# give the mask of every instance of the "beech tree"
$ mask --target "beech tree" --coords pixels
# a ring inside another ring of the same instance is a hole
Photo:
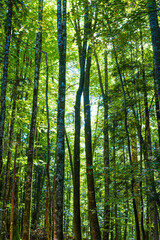
[[[67,4],[66,0],[60,1],[62,0],[58,0],[57,3],[57,17],[58,39],[59,61],[59,83],[58,100],[58,104],[57,127],[57,139],[56,162],[56,173],[55,180],[54,185],[55,183],[54,189],[55,187],[54,194],[54,239],[58,240],[63,239],[63,199],[64,175],[64,171],[65,149],[64,143],[65,131],[65,125],[64,121],[65,111],[65,99],[66,77],[66,45],[67,41],[66,37],[66,4]]]
[[[30,239],[30,216],[31,198],[31,194],[32,174],[33,163],[34,145],[34,141],[36,124],[37,112],[38,89],[39,81],[40,66],[41,60],[42,38],[42,20],[43,4],[43,0],[39,0],[38,15],[38,21],[39,27],[36,38],[35,60],[35,74],[34,83],[33,100],[32,113],[32,117],[30,131],[29,143],[28,154],[27,168],[26,175],[25,199],[25,207],[23,221],[23,235],[21,239],[26,240]]]
[[[75,237],[77,240],[81,240],[82,239],[81,232],[81,227],[80,206],[80,138],[81,120],[80,115],[81,97],[83,92],[85,73],[86,52],[87,50],[87,41],[88,15],[88,11],[86,7],[85,11],[84,20],[84,39],[82,44],[81,39],[80,30],[81,32],[80,25],[80,19],[76,19],[74,20],[76,35],[78,47],[79,56],[80,72],[80,78],[78,90],[76,94],[75,113],[75,125],[74,146],[74,167],[73,178],[74,198],[74,233]]]

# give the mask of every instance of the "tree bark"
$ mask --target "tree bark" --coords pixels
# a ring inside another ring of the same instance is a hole
[[[12,153],[13,137],[14,128],[15,120],[16,107],[17,93],[17,88],[19,84],[19,60],[20,44],[20,40],[18,37],[17,41],[16,46],[17,44],[17,53],[16,70],[16,74],[15,83],[14,83],[12,96],[13,98],[13,103],[12,112],[10,129],[9,144],[7,162],[6,169],[5,188],[3,202],[3,206],[2,223],[2,230],[1,235],[2,239],[6,239],[7,231],[7,205],[9,196],[10,178],[10,169]]]
[[[123,240],[126,240],[127,238],[127,232],[128,218],[129,207],[128,194],[128,181],[126,177],[125,178],[125,194],[126,198],[125,205],[125,220],[124,231]],[[126,163],[125,158],[126,160],[125,154],[125,150],[124,146],[125,146],[123,143],[123,151],[124,163],[124,167]]]
[[[50,180],[50,176],[49,172],[50,162],[50,129],[49,110],[48,103],[48,65],[47,52],[46,54],[46,103],[47,121],[47,162],[46,166],[47,184],[46,201],[46,224],[48,235],[48,240],[50,240],[51,236],[51,197]]]
[[[160,107],[159,102],[157,89],[156,85],[155,72],[156,71],[153,71],[154,73],[153,72],[154,76],[153,74],[154,78],[154,85],[155,99],[156,114],[157,119],[158,133],[159,146],[160,148]]]
[[[115,136],[117,124],[116,123],[116,119],[114,116],[113,123],[113,138],[112,136],[113,142],[113,156],[114,172],[114,177],[113,175],[114,181],[114,190],[113,188],[114,199],[117,199],[117,179],[116,164],[116,151]],[[115,223],[115,238],[113,239],[117,240],[119,239],[118,228],[117,210],[117,200],[114,205],[114,209],[115,215],[114,213]]]
[[[154,59],[155,71],[157,87],[158,91],[159,102],[160,104],[160,30],[158,22],[157,11],[156,4],[156,0],[147,0],[149,13],[149,18],[151,34],[152,39],[153,53]]]
[[[99,225],[97,213],[96,203],[95,194],[94,179],[93,172],[92,153],[91,133],[91,122],[90,111],[89,92],[90,73],[91,61],[91,50],[89,46],[88,51],[88,53],[86,69],[84,87],[84,109],[85,129],[85,147],[86,157],[87,177],[88,196],[89,212],[89,216],[91,232],[91,238],[94,240],[99,240],[101,239],[101,235]]]
[[[74,234],[75,240],[82,240],[81,229],[80,206],[80,133],[81,123],[80,114],[81,98],[83,90],[84,85],[85,67],[86,58],[87,40],[86,38],[88,25],[88,8],[85,13],[84,20],[84,36],[83,47],[81,47],[81,42],[79,42],[80,36],[80,30],[77,25],[75,20],[75,23],[77,38],[79,52],[80,66],[80,77],[79,86],[78,90],[76,94],[75,113],[75,126],[74,147],[74,159],[73,166],[74,164],[73,185],[73,198],[74,204],[73,202],[74,216]]]
[[[137,148],[136,134],[135,129],[135,122],[132,122],[131,137],[131,144],[132,152],[133,168],[133,173],[135,177],[136,175],[136,173],[138,169],[138,165]],[[140,227],[140,237],[142,240],[142,232],[141,225],[140,204],[140,195],[139,191],[140,187],[139,185],[139,181],[140,180],[136,181],[136,176],[135,178],[134,190],[135,198],[135,203],[137,211],[138,222]],[[137,235],[136,237],[137,240]],[[135,233],[137,234],[137,232]]]
[[[7,25],[6,32],[6,38],[4,56],[4,60],[3,75],[2,79],[1,96],[1,106],[0,123],[0,178],[1,176],[2,169],[3,163],[3,144],[4,126],[5,120],[6,102],[6,97],[7,81],[8,73],[9,55],[10,44],[11,34],[12,16],[12,0],[8,0],[8,7],[7,18],[7,22],[6,27]]]
[[[54,240],[63,240],[63,203],[64,181],[64,170],[65,150],[64,138],[65,136],[65,125],[64,121],[65,113],[65,100],[66,78],[66,45],[67,41],[66,37],[66,0],[63,0],[63,13],[61,8],[62,2],[61,0],[57,0],[57,17],[58,35],[58,39],[59,61],[59,81],[58,104],[57,127],[57,143],[56,166],[56,170],[54,200]]]
[[[104,89],[102,81],[101,73],[97,55],[96,52],[94,52],[96,60],[99,78],[99,81],[102,95],[104,108],[104,127],[103,131],[104,135],[104,165],[106,173],[105,176],[105,197],[104,216],[104,223],[103,240],[108,240],[109,238],[109,232],[110,218],[110,214],[109,195],[109,184],[110,180],[109,175],[109,144],[108,125],[108,80],[107,57],[107,53],[105,50],[105,58],[104,56],[105,64],[105,89]]]
[[[16,143],[15,152],[14,163],[13,178],[12,195],[11,205],[11,209],[10,224],[10,240],[17,239],[15,240],[19,240],[20,238],[19,231],[19,227],[17,223],[18,223],[18,216],[17,212],[18,214],[17,208],[18,204],[17,203],[18,199],[17,194],[18,196],[18,190],[17,186],[18,177],[16,176],[17,172],[16,160],[17,156],[17,145]],[[15,218],[14,216],[16,216],[16,220]]]
[[[72,156],[71,149],[69,142],[68,136],[66,130],[65,131],[66,141],[68,149],[69,157],[71,170],[72,176],[72,180],[73,178],[73,161],[72,158],[73,160]]]
[[[142,64],[142,69],[143,89],[144,98],[145,116],[145,133],[144,152],[145,162],[145,166],[147,169],[148,177],[147,175],[146,181],[147,187],[150,191],[150,195],[152,193],[154,197],[151,202],[151,206],[149,206],[150,210],[151,221],[154,223],[153,226],[152,228],[151,226],[151,237],[155,239],[153,240],[158,240],[159,238],[158,230],[157,211],[156,201],[154,198],[156,198],[156,191],[154,177],[154,171],[152,165],[150,164],[152,161],[153,156],[152,155],[151,135],[150,130],[150,124],[149,113],[148,102],[147,89],[145,73],[144,54],[143,44],[143,40],[142,31],[140,27],[141,50]],[[148,195],[147,197],[148,201],[150,197],[152,198],[151,196]],[[150,161],[149,159],[150,157]]]
[[[31,194],[32,174],[33,161],[34,149],[34,138],[36,125],[37,111],[38,90],[39,80],[39,76],[41,59],[42,39],[42,20],[43,4],[43,0],[39,0],[38,19],[40,26],[37,35],[36,39],[35,60],[35,71],[34,86],[33,97],[32,116],[30,132],[29,143],[28,154],[27,167],[26,174],[25,203],[25,207],[23,221],[23,232],[22,239],[25,240],[29,240],[30,238],[30,220]]]
[[[11,158],[12,150],[13,138],[13,134],[15,118],[15,104],[16,104],[15,100],[14,100],[12,112],[12,117],[10,129],[10,135],[9,146],[7,162],[6,171],[5,184],[5,188],[3,202],[3,207],[2,222],[2,226],[1,239],[3,239],[5,240],[7,236],[7,206],[9,195],[10,176],[10,172]]]

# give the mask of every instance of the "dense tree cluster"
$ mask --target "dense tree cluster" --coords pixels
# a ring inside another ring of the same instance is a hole
[[[51,240],[75,239],[110,240],[159,240],[160,224],[160,65],[160,51],[159,2],[154,0],[75,0],[40,0],[36,1],[20,0],[1,0],[0,5],[0,32],[1,36],[0,53],[1,104],[0,123],[0,240],[32,240],[36,239]]]

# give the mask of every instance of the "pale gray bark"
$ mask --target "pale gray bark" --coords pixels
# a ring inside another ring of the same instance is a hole
[[[65,134],[65,125],[64,121],[65,113],[65,102],[66,80],[66,45],[67,41],[66,28],[66,6],[67,2],[66,0],[60,1],[62,0],[57,0],[57,16],[58,38],[59,61],[59,81],[58,100],[58,104],[57,127],[57,133],[56,166],[56,173],[54,184],[55,182],[54,203],[54,240],[63,240],[63,204],[64,182],[64,172],[65,152],[65,146],[64,142]]]

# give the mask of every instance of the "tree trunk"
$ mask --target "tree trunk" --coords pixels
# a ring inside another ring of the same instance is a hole
[[[8,6],[6,30],[6,39],[4,56],[4,60],[3,75],[2,79],[1,96],[1,106],[0,123],[0,178],[3,164],[3,142],[4,126],[5,120],[6,102],[6,95],[7,83],[8,71],[9,57],[9,53],[11,34],[12,14],[12,0],[8,0]]]
[[[154,171],[152,165],[150,164],[152,161],[153,156],[152,155],[151,136],[150,129],[149,110],[148,106],[148,102],[147,89],[145,73],[144,57],[143,40],[142,31],[140,27],[141,50],[142,60],[142,68],[143,88],[144,97],[145,115],[145,139],[144,148],[145,166],[146,166],[148,175],[146,179],[147,188],[150,190],[150,196],[152,193],[154,197],[149,196],[149,194],[147,197],[149,201],[149,198],[153,198],[152,201],[151,202],[151,206],[149,206],[150,210],[149,210],[151,218],[152,223],[154,223],[153,226],[152,228],[151,226],[151,237],[155,239],[153,240],[158,240],[159,238],[158,230],[157,211],[156,201],[154,198],[156,198],[156,191],[154,179]]]
[[[10,225],[10,240],[20,240],[19,227],[19,223],[18,206],[18,189],[19,183],[18,185],[19,180],[19,176],[17,175],[18,171],[18,167],[16,162],[17,156],[17,150],[18,146],[17,143],[15,149],[14,166],[13,178],[12,195],[11,208]]]
[[[94,138],[93,142],[92,151],[93,159],[95,154],[96,157],[95,151],[97,146],[97,141],[99,137],[101,134],[101,133],[100,131],[97,135],[98,126],[99,122],[99,112],[100,106],[100,102],[98,99],[97,110],[96,119],[95,123]]]
[[[160,107],[159,102],[157,89],[156,85],[155,72],[154,70],[154,84],[155,98],[156,113],[157,119],[158,133],[159,146],[160,148]]]
[[[104,147],[104,165],[106,170],[105,181],[105,198],[104,217],[104,228],[105,230],[103,234],[103,240],[109,240],[109,232],[110,218],[110,214],[109,195],[109,186],[110,182],[109,169],[109,136],[108,131],[109,133],[108,120],[108,75],[107,56],[107,52],[105,52],[105,89],[104,108]]]
[[[87,178],[88,196],[89,212],[89,216],[91,232],[91,238],[94,240],[99,240],[101,239],[101,235],[99,225],[97,213],[96,202],[95,198],[95,194],[94,179],[93,172],[92,153],[91,133],[91,124],[90,111],[89,92],[90,69],[91,65],[91,50],[89,46],[88,51],[88,53],[86,69],[84,87],[84,109],[85,129],[85,146],[86,158],[87,174]]]
[[[64,118],[65,114],[65,100],[66,78],[66,45],[67,41],[66,36],[66,0],[63,0],[63,11],[62,13],[61,6],[62,2],[61,0],[57,0],[57,18],[58,34],[58,38],[59,60],[59,81],[58,104],[57,127],[57,143],[56,166],[56,170],[54,200],[54,240],[63,240],[63,202],[64,180],[64,170],[65,150],[65,146],[64,142],[65,130]]]
[[[40,210],[41,212],[40,204],[42,197],[42,192],[44,183],[45,175],[45,171],[43,167],[41,166],[35,166],[35,182],[33,186],[33,189],[35,189],[33,196],[32,204],[34,204],[31,206],[34,206],[34,210],[32,212],[32,222],[31,220],[32,227],[34,230],[38,228],[38,225],[40,225]]]
[[[160,30],[158,22],[157,11],[156,4],[156,0],[147,0],[149,12],[149,18],[151,34],[152,40],[153,52],[155,68],[156,81],[157,85],[159,100],[159,104],[160,102]]]
[[[72,158],[73,160],[71,150],[68,137],[66,130],[65,131],[66,141],[68,149],[69,157],[71,170],[72,176],[72,180],[73,178],[73,162]]]
[[[16,169],[16,165],[17,151],[17,146],[16,144],[15,153],[14,164],[13,175],[13,179],[12,194],[12,199],[11,204],[12,202],[11,209],[10,224],[10,240],[13,240],[13,219],[14,205],[15,191],[15,181]]]
[[[6,237],[7,231],[7,205],[9,196],[10,178],[10,172],[11,158],[12,150],[13,138],[13,134],[15,118],[15,110],[16,104],[15,100],[14,100],[12,112],[12,117],[10,129],[10,133],[9,146],[7,162],[6,170],[5,187],[3,202],[3,206],[2,223],[2,227],[1,238],[5,240],[7,236]]]
[[[114,206],[114,211],[115,215],[114,213],[115,229],[115,235],[114,239],[117,240],[118,240],[119,236],[118,235],[118,226],[117,211],[117,180],[116,165],[116,151],[115,138],[116,124],[116,120],[114,117],[113,122],[113,156],[114,172],[114,177],[113,175],[114,181],[114,190],[113,188],[114,199],[116,199]]]
[[[38,95],[39,75],[41,59],[42,38],[42,20],[43,4],[43,0],[39,0],[38,20],[40,25],[37,35],[36,39],[35,60],[35,70],[34,87],[33,98],[32,117],[31,124],[29,141],[28,156],[27,167],[26,174],[26,178],[25,199],[25,207],[23,221],[23,232],[22,239],[25,240],[29,240],[30,238],[30,220],[31,194],[32,174],[33,161],[34,147],[34,142],[37,113],[37,103]]]
[[[47,52],[46,54],[46,103],[47,121],[47,162],[46,166],[47,182],[46,202],[46,225],[48,236],[48,240],[50,240],[51,236],[51,198],[50,181],[50,176],[49,172],[50,162],[50,139],[49,135],[50,129],[49,112],[48,101],[48,65]]]
[[[95,51],[94,52],[97,65],[98,73],[99,77],[99,81],[102,95],[104,108],[104,130],[103,128],[104,136],[104,165],[106,173],[105,176],[105,197],[104,216],[104,225],[103,240],[108,240],[109,238],[109,233],[110,215],[109,196],[109,181],[110,183],[109,174],[109,145],[108,126],[108,78],[107,59],[107,53],[105,50],[105,59],[104,57],[105,63],[105,89],[104,89],[102,81],[101,73],[97,55]]]
[[[136,131],[135,133],[135,123],[133,122],[132,121],[131,137],[132,156],[133,164],[133,172],[134,176],[136,176],[136,173],[138,169],[138,165],[137,150]],[[140,189],[139,182],[139,178],[137,182],[136,177],[135,178],[134,190],[135,198],[135,203],[137,211],[138,220],[140,227],[140,236],[142,240],[141,222],[140,213],[140,200],[139,187]],[[136,238],[137,240],[137,237]]]
[[[2,230],[1,235],[2,239],[6,239],[7,229],[7,205],[9,196],[10,178],[10,169],[12,153],[13,137],[14,128],[15,120],[16,103],[17,97],[17,87],[19,84],[19,60],[20,44],[20,40],[18,37],[17,42],[17,52],[16,71],[16,77],[15,82],[13,88],[13,105],[12,110],[11,123],[10,130],[8,154],[6,170],[5,187],[3,203],[3,207],[2,222]]]
[[[78,44],[80,63],[80,78],[79,87],[76,95],[75,112],[75,126],[74,147],[74,164],[73,185],[73,196],[74,222],[74,234],[75,240],[80,240],[82,239],[81,232],[81,228],[80,207],[80,131],[81,125],[80,120],[81,122],[80,116],[80,112],[81,98],[83,90],[84,82],[85,70],[86,52],[87,46],[86,33],[88,26],[88,22],[87,24],[88,18],[88,11],[85,12],[84,21],[84,37],[83,48],[81,48],[81,43],[79,42],[80,30],[77,26],[75,21],[76,30],[79,46]]]
[[[71,184],[72,183],[69,183],[71,178],[71,172],[69,171],[67,171],[67,181],[68,183],[66,187],[66,207],[65,211],[66,213],[64,217],[64,228],[65,234],[67,237],[69,233],[69,229],[70,215],[69,217],[71,202],[71,190],[72,186],[68,184]]]

